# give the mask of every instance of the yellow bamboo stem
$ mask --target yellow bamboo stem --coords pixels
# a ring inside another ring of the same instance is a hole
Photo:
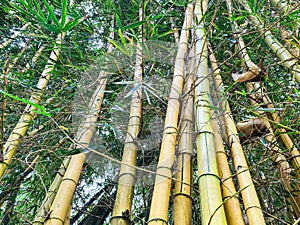
[[[241,145],[236,127],[230,108],[229,104],[226,99],[223,103],[224,115],[224,119],[226,127],[227,132],[228,142],[231,147],[231,154],[233,159],[234,167],[240,188],[246,214],[248,219],[249,225],[255,225],[259,224],[264,225],[265,222],[258,198],[251,176],[243,150]],[[220,91],[224,90],[223,86],[223,82],[221,76],[215,73],[215,77],[217,86],[219,87]],[[213,68],[214,72],[216,68]]]
[[[143,94],[142,87],[139,87],[132,95],[131,102],[130,113],[125,141],[124,149],[123,151],[122,162],[127,163],[121,165],[121,167],[118,182],[118,188],[114,207],[112,215],[112,225],[130,225],[130,217],[132,205],[134,187],[136,178],[136,171],[134,167],[128,166],[131,165],[135,167],[138,148],[138,144],[136,140],[141,129],[142,119],[142,108]],[[136,51],[136,61],[134,79],[135,84],[134,87],[136,87],[141,84],[142,80],[143,68],[143,54],[140,43],[139,45],[138,43]],[[142,4],[139,10],[139,16],[141,22],[143,19],[144,5]],[[142,40],[142,34],[141,37]]]
[[[197,76],[195,84],[195,121],[198,134],[196,139],[197,151],[198,181],[200,196],[201,218],[203,225],[223,225],[227,224],[221,193],[221,186],[216,158],[214,139],[214,135],[212,125],[210,108],[211,104],[210,95],[210,85],[208,69],[208,55],[206,35],[203,19],[207,8],[208,1],[204,0],[203,1],[197,0],[195,6],[195,10],[194,12],[196,21],[203,21],[198,23],[195,32],[196,36],[195,40],[197,62]]]
[[[0,179],[3,175],[5,170],[10,163],[16,151],[20,144],[22,139],[26,133],[30,124],[34,118],[36,107],[28,104],[25,109],[24,114],[20,118],[18,122],[9,137],[4,146],[4,161],[0,162]],[[53,51],[52,51],[44,69],[41,75],[36,88],[40,90],[33,93],[29,101],[38,104],[41,102],[41,98],[51,76],[52,71],[60,53],[62,42],[66,33],[62,33],[58,35]]]
[[[221,182],[223,200],[225,201],[224,205],[226,217],[228,225],[245,225],[237,193],[232,179],[232,175],[229,166],[226,153],[224,147],[222,139],[216,117],[212,121],[213,129],[215,138],[214,140],[215,142],[216,154],[219,172],[222,183]],[[210,51],[209,57],[215,77],[219,77],[219,73],[220,71],[217,64],[216,59],[212,51]]]
[[[185,15],[183,27],[181,32],[177,55],[175,61],[175,65],[173,81],[171,87],[167,109],[163,135],[161,149],[157,168],[153,195],[151,205],[148,225],[157,225],[168,224],[168,214],[169,198],[171,186],[172,168],[175,157],[175,148],[178,129],[178,116],[180,104],[180,99],[183,87],[184,75],[184,60],[187,49],[189,30],[191,26],[193,8],[193,4],[188,4]]]
[[[192,169],[193,141],[193,117],[194,105],[193,107],[194,90],[193,85],[194,87],[195,54],[194,47],[190,51],[190,58],[188,66],[188,73],[186,77],[183,94],[183,100],[181,109],[181,113],[182,117],[180,121],[179,130],[180,138],[179,136],[178,147],[179,155],[177,161],[177,166],[175,174],[176,181],[174,191],[173,213],[174,221],[174,225],[192,225],[192,183]]]

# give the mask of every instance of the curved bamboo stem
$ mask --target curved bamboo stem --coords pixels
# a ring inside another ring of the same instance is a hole
[[[300,84],[300,66],[297,58],[294,57],[273,35],[269,30],[265,30],[263,24],[256,14],[256,16],[253,15],[251,10],[246,0],[239,0],[244,7],[249,13],[249,17],[254,26],[256,26],[259,31],[264,35],[264,40],[269,47],[274,51],[279,59],[283,61],[284,66],[288,68],[297,82]]]
[[[156,176],[148,224],[151,225],[157,225],[168,224],[168,215],[169,197],[171,188],[172,168],[175,157],[175,148],[178,129],[178,116],[180,105],[180,99],[183,87],[184,75],[184,60],[187,49],[188,38],[192,20],[193,4],[188,4],[185,15],[184,23],[181,32],[177,55],[175,61],[174,78],[171,87],[167,109],[163,135],[161,149],[157,167]]]

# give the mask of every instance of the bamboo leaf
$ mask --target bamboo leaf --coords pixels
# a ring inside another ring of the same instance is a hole
[[[115,18],[116,20],[116,22],[117,24],[120,29],[122,29],[123,25],[122,27],[122,23],[117,13]]]
[[[67,0],[63,0],[62,10],[61,23],[61,27],[64,27],[66,22],[67,14]]]
[[[49,17],[48,19],[51,20],[53,20],[54,24],[60,29],[58,30],[61,30],[61,26],[56,16],[55,15],[53,8],[53,7],[48,4],[47,0],[43,0],[43,2],[45,6],[47,9]]]

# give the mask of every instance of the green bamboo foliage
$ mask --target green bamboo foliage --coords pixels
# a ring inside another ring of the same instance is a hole
[[[280,176],[285,188],[290,195],[287,199],[291,204],[297,217],[300,217],[300,193],[298,185],[294,185],[295,188],[292,187],[291,182],[291,170],[288,162],[285,156],[281,153],[282,151],[277,147],[276,143],[277,141],[270,123],[266,116],[265,117],[264,112],[259,112],[262,116],[264,125],[269,132],[264,137],[268,144],[268,147],[271,153],[272,158],[277,167]],[[248,93],[253,93],[253,99],[262,99],[262,93],[261,88],[255,90],[252,83],[248,82],[246,85]],[[251,99],[251,103],[254,107],[258,103]],[[257,81],[255,85],[261,85]],[[247,127],[243,128],[247,130]],[[251,123],[247,122],[249,123],[251,127]],[[239,130],[239,125],[238,128]],[[249,128],[252,129],[254,128]]]
[[[140,86],[132,95],[131,102],[130,113],[124,147],[122,161],[122,162],[126,163],[121,165],[118,183],[118,188],[114,207],[112,215],[112,225],[130,225],[130,217],[132,205],[133,195],[136,178],[136,172],[135,168],[129,165],[135,166],[137,156],[138,144],[136,140],[141,129],[142,119],[142,109],[143,93],[142,88],[140,85],[142,81],[143,69],[143,64],[142,49],[140,44],[138,43],[136,53],[136,61],[134,79],[135,84],[134,87]],[[144,15],[144,4],[142,4],[139,10],[139,15],[140,21],[143,21]],[[141,30],[141,40],[139,40],[141,43],[143,38],[142,29]]]
[[[174,75],[171,87],[167,109],[162,142],[156,174],[155,184],[152,199],[148,225],[157,225],[168,224],[168,215],[169,197],[171,188],[172,168],[175,157],[175,147],[178,130],[178,117],[180,105],[180,100],[182,92],[184,79],[184,60],[187,50],[189,31],[191,27],[193,8],[193,4],[189,3],[187,7],[180,37],[180,41],[178,45],[178,50],[175,62]]]
[[[192,166],[193,144],[193,114],[194,108],[193,104],[194,98],[194,85],[195,57],[195,53],[194,48],[192,48],[189,55],[188,74],[186,75],[186,79],[184,87],[182,103],[181,112],[182,118],[181,116],[180,122],[179,133],[180,135],[178,143],[178,149],[179,155],[177,161],[177,166],[175,175],[176,181],[174,191],[173,213],[174,219],[174,225],[192,225],[192,195],[191,197],[192,189]]]
[[[219,224],[217,225],[227,224],[222,200],[220,179],[219,177],[215,149],[214,136],[211,118],[211,111],[210,84],[208,68],[208,55],[206,35],[204,25],[203,18],[207,8],[208,1],[202,1],[198,0],[196,3],[194,12],[196,21],[203,21],[198,23],[195,32],[196,36],[195,40],[197,62],[197,76],[195,84],[195,122],[198,134],[196,139],[197,151],[198,173],[198,181],[200,196],[201,216],[202,224],[205,225],[212,224],[210,225]]]
[[[279,136],[280,140],[282,143],[287,149],[290,155],[292,164],[295,170],[295,172],[298,178],[300,178],[300,155],[299,151],[288,134],[286,130],[280,123],[280,118],[278,112],[268,112],[268,115],[272,122],[275,126],[275,129],[274,133]],[[268,108],[273,109],[275,108],[271,100],[268,96],[267,92],[261,86],[259,83],[255,83],[254,86],[255,89],[258,90],[263,102],[265,103]]]
[[[15,39],[20,35],[21,35],[23,31],[27,29],[27,28],[30,24],[31,23],[26,23],[26,24],[22,26],[19,30],[20,31],[15,32],[9,39],[8,37],[8,40],[2,43],[0,43],[0,49],[2,49],[6,47],[8,45]]]
[[[253,14],[246,0],[239,0],[239,1],[249,13],[249,18],[253,24],[264,36],[264,40],[269,47],[274,51],[279,59],[283,61],[283,65],[289,69],[292,74],[294,79],[300,84],[300,66],[297,58],[296,58],[278,41],[269,30],[264,29],[264,24],[258,16]]]
[[[3,157],[4,155],[4,160],[0,162],[0,179],[3,175],[5,170],[10,163],[12,158],[14,155],[21,142],[22,137],[26,134],[27,130],[35,115],[36,107],[28,104],[25,109],[25,113],[21,116],[18,122],[9,137],[4,146]],[[60,52],[65,33],[61,33],[56,37],[56,42],[54,48],[51,53],[49,58],[37,84],[37,88],[39,91],[33,93],[29,101],[36,104],[39,104],[43,95],[43,90],[45,90],[50,79],[55,64],[58,59]]]
[[[221,182],[223,200],[225,201],[224,206],[228,225],[245,225],[239,201],[235,186],[232,179],[232,175],[229,166],[226,153],[224,149],[223,141],[220,132],[216,118],[213,118],[212,122],[214,134],[214,138],[216,151],[216,155]],[[220,70],[217,64],[216,59],[211,49],[210,50],[209,57],[213,72],[215,76],[215,83],[221,84],[222,82],[220,74]]]

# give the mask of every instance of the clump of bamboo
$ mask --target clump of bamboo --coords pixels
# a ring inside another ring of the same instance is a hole
[[[196,136],[197,154],[198,176],[198,181],[200,196],[201,218],[203,225],[209,225],[207,224],[216,225],[227,224],[223,204],[221,192],[221,187],[216,158],[214,136],[211,118],[211,103],[209,95],[210,95],[210,83],[208,69],[208,55],[206,35],[203,20],[207,7],[208,1],[196,1],[194,15],[195,13],[195,21],[199,21],[195,30],[196,40],[195,44],[197,61],[197,76],[195,84],[195,122],[198,135]]]
[[[135,84],[133,88],[140,86],[132,95],[131,102],[130,113],[124,147],[122,161],[126,164],[122,164],[121,167],[118,182],[118,188],[114,208],[112,214],[112,225],[130,225],[130,217],[132,205],[134,187],[136,179],[136,171],[134,167],[128,165],[136,166],[136,161],[138,148],[138,144],[136,140],[141,129],[142,119],[142,109],[143,93],[141,85],[143,72],[143,61],[141,45],[138,43],[136,53],[136,61],[134,79]],[[139,15],[140,21],[143,21],[144,13],[144,4],[141,4],[139,11]],[[143,35],[141,30],[141,40]]]
[[[169,198],[171,187],[172,169],[175,157],[175,147],[178,130],[178,116],[180,105],[181,95],[183,87],[184,77],[184,60],[187,49],[189,30],[191,26],[193,6],[190,2],[187,7],[183,25],[178,46],[178,50],[175,62],[174,76],[169,96],[163,135],[161,149],[156,174],[155,184],[152,199],[148,224],[150,225],[167,224],[168,218],[168,214]]]

